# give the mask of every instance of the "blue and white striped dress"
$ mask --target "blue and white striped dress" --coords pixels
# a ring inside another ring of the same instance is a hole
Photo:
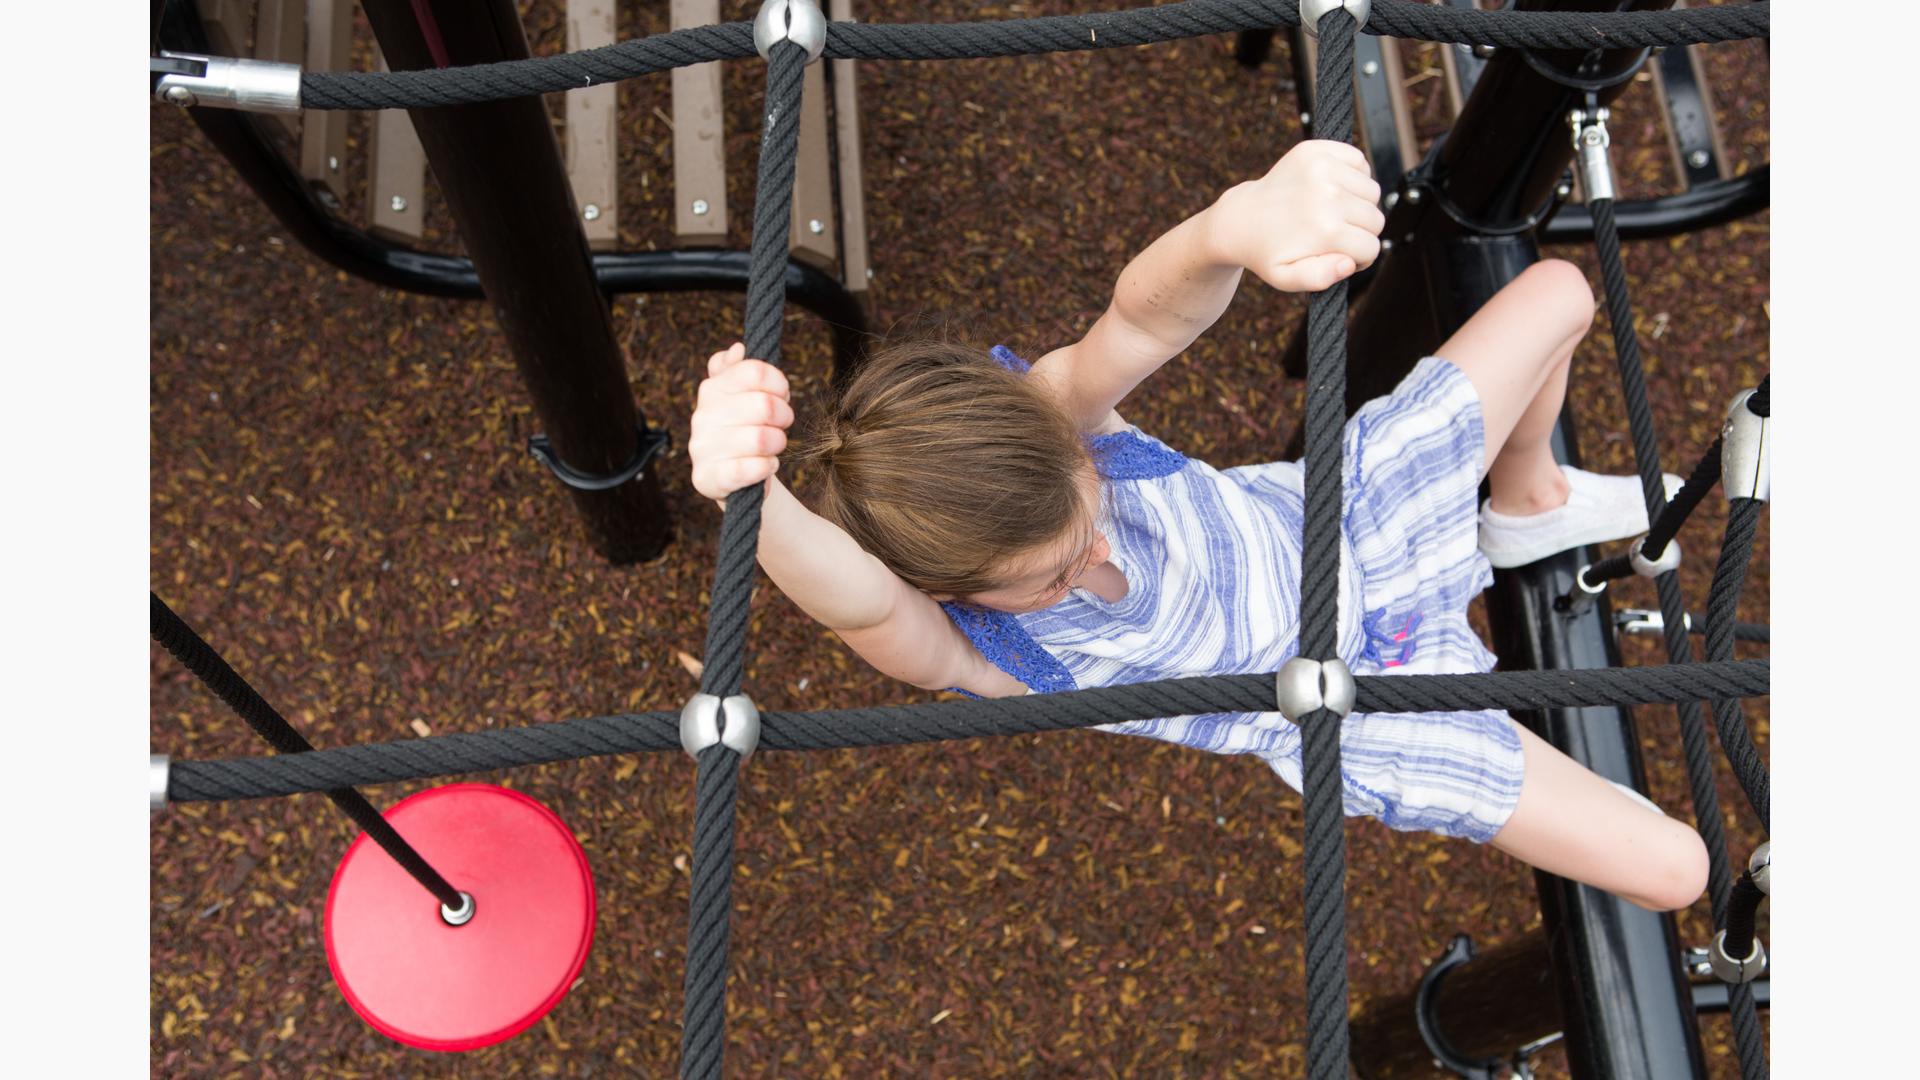
[[[942,606],[987,659],[1038,693],[1195,675],[1271,672],[1297,653],[1304,480],[1299,462],[1279,462],[1215,470],[1134,429],[1092,439],[1094,463],[1105,480],[1101,525],[1130,590],[1116,603],[1077,588],[1049,609],[1016,615],[957,603]],[[1494,658],[1467,623],[1468,602],[1491,582],[1491,569],[1477,546],[1477,501],[1483,442],[1480,400],[1466,376],[1449,362],[1425,358],[1392,393],[1361,408],[1346,425],[1340,652],[1356,675],[1490,671]],[[1347,814],[1378,817],[1391,827],[1487,841],[1503,826],[1519,797],[1524,765],[1518,736],[1504,711],[1353,715],[1342,726],[1342,766]],[[1201,715],[1107,725],[1102,730],[1157,738],[1209,751],[1258,754],[1297,790],[1301,782],[1299,730],[1275,712]],[[1008,367],[1026,368],[1010,351],[996,347],[993,355]]]

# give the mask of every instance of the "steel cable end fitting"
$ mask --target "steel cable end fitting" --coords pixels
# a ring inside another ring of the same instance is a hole
[[[1343,718],[1350,714],[1356,702],[1356,684],[1350,669],[1341,659],[1316,661],[1301,657],[1296,657],[1283,664],[1276,674],[1276,698],[1280,712],[1288,721],[1298,724],[1303,717],[1317,709],[1324,708]]]
[[[823,53],[826,38],[827,22],[817,0],[765,0],[754,22],[754,40],[757,51],[764,58],[769,58],[773,47],[782,40],[791,41],[806,49],[809,63],[818,60]]]
[[[730,747],[743,758],[749,756],[758,744],[761,727],[760,714],[754,702],[745,695],[733,695],[722,699],[713,694],[697,693],[683,709],[680,720],[680,734],[683,748],[697,760],[702,751],[717,743]],[[727,721],[722,729],[722,711]]]
[[[1748,875],[1761,893],[1770,895],[1770,840],[1763,843],[1755,850],[1748,863]]]
[[[1756,979],[1765,972],[1767,965],[1766,953],[1758,937],[1753,938],[1750,953],[1743,959],[1736,959],[1728,955],[1726,947],[1726,930],[1720,930],[1708,952],[1708,960],[1714,975],[1724,982],[1732,984],[1747,983]]]
[[[1354,20],[1357,31],[1366,26],[1370,14],[1371,0],[1300,0],[1299,10],[1302,27],[1309,36],[1318,38],[1318,22],[1326,13],[1344,8]]]
[[[245,59],[239,59],[164,51],[150,59],[150,74],[153,78],[153,96],[160,102],[183,107],[200,106],[269,113],[297,113],[301,111],[301,70],[300,65]]]
[[[1608,109],[1601,107],[1589,111],[1577,108],[1569,112],[1569,121],[1573,131],[1573,144],[1578,161],[1585,199],[1589,204],[1602,199],[1613,200],[1616,196],[1613,173],[1610,162],[1610,135],[1606,125],[1610,114]]]
[[[1650,578],[1678,569],[1682,561],[1682,552],[1676,540],[1669,540],[1657,559],[1649,559],[1643,554],[1644,536],[1632,542],[1629,553],[1629,561],[1635,573],[1640,576]]]
[[[1747,407],[1749,400],[1757,391],[1749,389],[1736,396],[1729,408],[1722,434],[1722,486],[1727,499],[1746,498],[1767,502],[1770,494],[1770,447],[1767,435],[1768,418],[1757,415]]]
[[[170,758],[166,755],[150,755],[150,815],[164,809],[168,803],[169,767]]]

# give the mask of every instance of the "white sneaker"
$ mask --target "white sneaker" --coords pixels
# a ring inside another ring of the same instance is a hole
[[[1637,476],[1605,476],[1570,467],[1562,467],[1571,491],[1565,505],[1538,514],[1514,516],[1493,511],[1483,503],[1480,518],[1479,544],[1492,566],[1499,568],[1522,566],[1553,554],[1584,545],[1628,538],[1647,532],[1650,527],[1640,481]],[[1670,500],[1683,484],[1681,477],[1665,473],[1666,492]]]

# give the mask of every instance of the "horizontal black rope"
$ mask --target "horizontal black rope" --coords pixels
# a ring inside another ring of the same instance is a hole
[[[172,609],[150,591],[150,630],[152,637],[266,741],[290,761],[315,750],[312,745]],[[464,906],[460,893],[423,858],[364,797],[347,784],[330,784],[320,789],[355,823],[442,904],[454,910]]]
[[[331,748],[290,756],[171,762],[169,797],[176,801],[214,801],[281,796],[354,784],[376,784],[519,767],[621,753],[680,749],[677,713],[652,712],[593,717],[511,728]],[[763,713],[760,749],[807,750],[895,745],[1047,732],[1170,716],[1275,710],[1275,688],[1272,674],[1188,678],[1020,697],[803,712]],[[1656,704],[1721,696],[1752,697],[1769,693],[1770,660],[1757,659],[1677,666],[1442,675],[1356,676],[1358,712],[1458,711],[1490,708],[1530,710],[1612,704]]]
[[[576,53],[435,70],[379,72],[305,72],[301,78],[302,107],[318,110],[412,108],[468,104],[585,88],[699,63],[755,56],[751,22],[685,28]],[[909,60],[980,58],[1127,47],[1239,31],[1299,25],[1298,0],[1187,0],[1183,3],[1077,15],[939,24],[828,23],[825,55],[830,58]],[[1765,2],[1663,11],[1591,12],[1479,11],[1398,0],[1375,0],[1366,32],[1450,43],[1557,49],[1634,48],[1721,42],[1769,36],[1770,6]]]

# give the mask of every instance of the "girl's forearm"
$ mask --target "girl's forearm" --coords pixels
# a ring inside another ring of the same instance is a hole
[[[1212,205],[1162,235],[1124,267],[1115,287],[1110,313],[1135,331],[1156,341],[1167,354],[1162,361],[1184,350],[1219,318],[1234,298],[1243,270],[1240,265],[1219,255],[1213,242],[1216,211]]]
[[[761,521],[758,560],[773,583],[813,619],[835,630],[856,629],[879,624],[892,612],[898,580],[891,572],[838,527],[811,512],[775,477],[768,480]]]

